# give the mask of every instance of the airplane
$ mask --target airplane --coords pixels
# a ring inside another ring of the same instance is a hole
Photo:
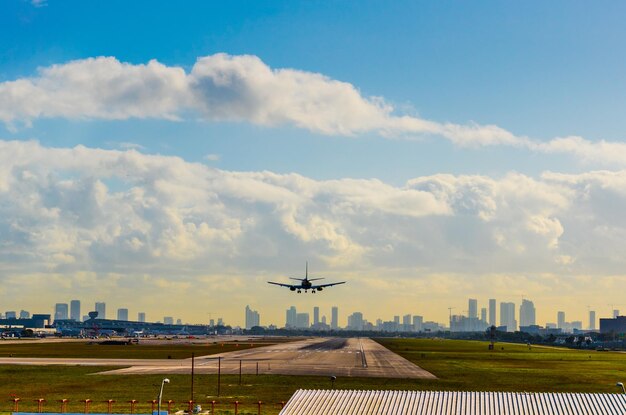
[[[306,264],[305,275],[305,279],[295,278],[290,278],[301,282],[302,283],[294,285],[268,281],[269,284],[278,285],[278,286],[287,287],[292,291],[296,291],[300,294],[302,289],[306,292],[310,289],[314,293],[317,291],[322,291],[323,288],[346,283],[344,282],[346,281],[326,284],[321,284],[315,285],[310,282],[323,279],[325,278],[316,278],[308,279],[308,261]]]

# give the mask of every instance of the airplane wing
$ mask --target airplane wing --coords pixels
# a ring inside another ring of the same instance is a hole
[[[311,289],[317,289],[321,288],[328,287],[332,286],[346,283],[345,280],[344,282],[340,282],[325,284],[315,285],[311,286]]]
[[[269,284],[277,285],[279,286],[291,288],[296,286],[288,284],[274,282],[268,281]]]

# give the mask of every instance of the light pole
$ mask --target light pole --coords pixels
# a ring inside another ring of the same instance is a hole
[[[622,382],[618,382],[616,385],[616,386],[621,387],[624,394],[626,394],[626,389],[623,383]]]
[[[162,396],[163,392],[164,384],[168,383],[169,385],[170,381],[168,378],[164,378],[162,381],[159,394],[158,397],[158,414],[156,415],[161,415],[161,406]]]

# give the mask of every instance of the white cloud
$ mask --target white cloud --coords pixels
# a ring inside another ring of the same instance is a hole
[[[556,138],[543,142],[516,135],[495,125],[441,123],[409,115],[398,114],[395,108],[381,97],[365,96],[352,84],[332,79],[321,74],[291,69],[272,69],[255,56],[216,54],[199,58],[189,72],[179,67],[165,65],[153,60],[145,64],[123,63],[112,57],[101,57],[78,60],[39,69],[37,76],[0,83],[0,120],[13,129],[20,124],[28,125],[38,118],[60,117],[72,119],[113,119],[150,118],[181,120],[198,118],[210,121],[241,121],[269,127],[287,125],[322,134],[351,136],[371,132],[390,137],[412,138],[417,135],[441,136],[459,146],[470,147],[505,145],[549,154],[558,153],[568,154],[587,162],[621,166],[626,165],[626,143],[601,141],[593,142],[580,137]]]
[[[204,158],[209,161],[215,162],[213,161],[219,161],[221,158],[222,157],[218,154],[207,154]]]

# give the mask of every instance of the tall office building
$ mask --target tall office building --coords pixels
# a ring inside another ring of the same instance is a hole
[[[489,318],[488,323],[491,327],[496,325],[496,299],[489,299]]]
[[[128,316],[129,314],[128,309],[124,308],[119,308],[117,311],[117,320],[124,321],[128,321]]]
[[[338,307],[334,306],[333,308],[332,306],[331,317],[331,329],[338,329]]]
[[[402,321],[402,330],[406,332],[411,331],[412,331],[411,326],[411,320],[412,316],[409,314],[405,315],[404,314]]]
[[[138,315],[138,322],[146,322],[146,313],[144,312],[139,312]]]
[[[468,317],[471,318],[478,318],[477,301],[476,299],[469,299],[468,302]]]
[[[98,313],[97,319],[106,319],[106,304],[103,302],[96,302],[95,305],[95,311],[99,312]]]
[[[78,300],[71,300],[70,303],[70,319],[74,320],[75,321],[80,321],[81,317],[81,312],[80,301]]]
[[[258,312],[254,310],[253,310],[247,305],[245,309],[245,328],[247,329],[251,329],[251,328],[256,326],[260,326],[260,316]]]
[[[487,308],[483,308],[485,307],[481,308],[481,321],[486,323],[487,321]]]
[[[615,309],[613,311],[613,318],[617,318],[619,315],[619,310]]]
[[[557,328],[561,329],[565,329],[565,312],[562,311],[558,311],[557,316]]]
[[[55,311],[54,320],[67,320],[69,316],[68,315],[68,304],[66,303],[57,303],[55,306]]]
[[[29,312],[25,310],[21,310],[19,314],[19,318],[22,319],[29,319],[30,317],[30,312]]]
[[[296,328],[297,326],[297,313],[296,308],[295,306],[291,306],[286,312],[286,328]]]
[[[169,325],[173,325],[174,323],[174,318],[170,316],[165,316],[163,319],[164,324]]]
[[[414,331],[419,332],[421,332],[423,329],[423,317],[421,316],[413,316],[413,327]]]
[[[296,316],[296,327],[300,329],[308,329],[310,325],[309,322],[309,313],[297,313]]]
[[[589,327],[588,325],[589,330],[595,330],[596,328],[596,314],[594,310],[590,310],[589,313]]]
[[[363,320],[363,314],[360,312],[354,312],[354,313],[348,316],[348,327],[347,325],[348,330],[355,330],[359,331],[363,330],[364,321]]]
[[[520,308],[519,318],[520,322],[520,326],[530,326],[536,324],[536,311],[533,302],[525,299],[523,299]]]
[[[315,306],[313,310],[313,325],[317,326],[319,323],[319,307]]]
[[[508,332],[512,332],[516,331],[517,327],[517,322],[515,318],[515,304],[511,302],[500,302],[500,326],[506,326]]]

